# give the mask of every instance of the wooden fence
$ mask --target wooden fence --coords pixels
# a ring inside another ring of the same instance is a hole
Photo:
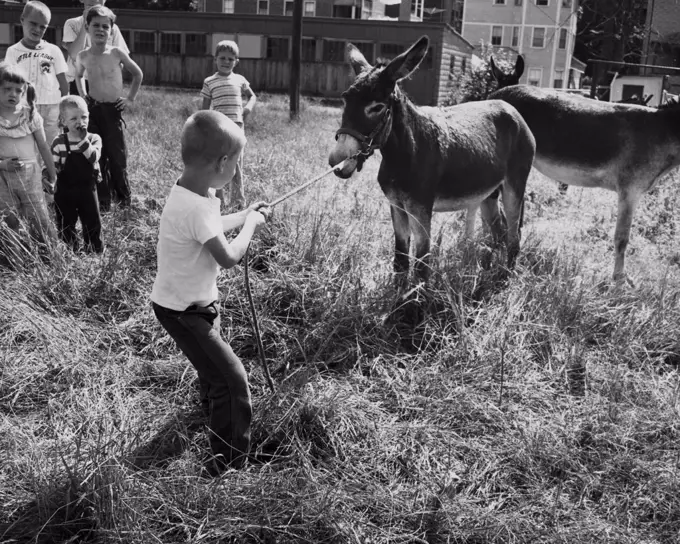
[[[155,85],[175,85],[185,87],[201,87],[204,79],[215,71],[214,61],[212,57],[186,55],[133,53],[133,58],[144,72],[144,83]],[[353,82],[353,75],[348,64],[344,63],[312,62],[303,62],[301,70],[301,93],[320,96],[337,97]],[[241,59],[236,70],[248,80],[255,91],[280,92],[287,92],[290,84],[290,60],[257,59]],[[433,70],[419,70],[414,78],[406,82],[405,89],[417,103],[431,103],[433,85],[435,85]]]

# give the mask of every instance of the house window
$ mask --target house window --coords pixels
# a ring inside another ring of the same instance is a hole
[[[400,44],[386,43],[382,43],[380,46],[380,57],[391,60],[400,54],[405,50],[404,46]]]
[[[185,54],[190,55],[202,55],[206,54],[207,48],[207,35],[205,34],[187,33],[185,36]]]
[[[301,60],[304,62],[312,62],[316,61],[316,39],[312,38],[302,38]]]
[[[345,58],[345,49],[346,45],[344,41],[334,40],[324,40],[323,43],[322,61],[339,62],[343,62]]]
[[[303,15],[307,17],[311,17],[315,16],[316,1],[306,1],[304,2],[303,11]]]
[[[284,15],[291,16],[293,15],[294,7],[294,1],[292,0],[285,0],[284,5]]]
[[[572,1],[570,0],[562,0],[562,7],[571,9],[570,8],[572,7]]]
[[[267,37],[266,57],[267,59],[280,60],[285,60],[289,59],[289,39],[286,37]]]
[[[516,47],[520,44],[519,43],[520,27],[516,26],[512,28],[512,39],[511,46]]]
[[[223,0],[222,7],[223,7],[222,12],[228,14],[234,14],[235,12],[235,0]]]
[[[502,26],[492,26],[491,43],[491,45],[498,46],[502,45],[502,38],[503,30]]]
[[[546,31],[545,27],[533,27],[532,46],[534,48],[543,48],[545,43],[545,37]]]
[[[126,29],[125,30],[119,29],[120,30],[120,34],[126,45],[131,43],[131,31]]]
[[[505,0],[494,0],[494,4],[497,5],[505,5]]]
[[[523,4],[523,0],[514,0],[514,5],[517,6],[522,6]]]
[[[455,72],[456,56],[452,54],[450,57],[449,70],[450,74],[452,74]]]
[[[467,58],[465,57],[463,57],[461,61],[461,73],[464,74],[466,73],[467,67]]]
[[[258,0],[257,14],[261,15],[268,15],[269,13],[269,0]]]
[[[560,29],[559,41],[558,45],[559,49],[566,49],[567,35],[567,29],[565,28],[561,28],[563,29]]]
[[[557,89],[559,89],[563,88],[564,80],[564,70],[555,70],[555,73],[553,87]]]
[[[536,0],[536,5],[539,6],[548,6],[549,4],[549,0]]]
[[[359,50],[364,56],[366,60],[370,63],[372,63],[374,59],[374,44],[371,42],[358,42],[354,41],[353,43]]]
[[[542,75],[542,68],[530,68],[528,74],[528,81],[527,79],[529,85],[534,86],[540,87],[541,83]]]
[[[134,53],[155,53],[155,33],[151,31],[134,31],[133,48]]]
[[[181,33],[160,33],[160,53],[173,54],[181,54]]]

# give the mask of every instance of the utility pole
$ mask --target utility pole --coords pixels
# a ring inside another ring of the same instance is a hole
[[[294,0],[293,14],[292,37],[292,58],[290,76],[290,119],[293,120],[297,118],[299,114],[300,104],[300,86],[301,64],[302,34],[303,6],[303,0]]]

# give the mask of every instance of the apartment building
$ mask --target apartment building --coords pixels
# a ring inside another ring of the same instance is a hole
[[[525,71],[520,82],[541,87],[567,88],[570,80],[570,73],[575,66],[582,70],[582,64],[577,61],[572,63],[577,22],[578,0],[465,0],[463,9],[462,34],[464,38],[478,48],[482,42],[489,43],[495,47],[509,49],[525,57]]]
[[[663,66],[680,67],[680,2],[676,0],[648,0],[646,27],[648,29],[643,46],[643,63]],[[671,76],[671,82],[675,87],[674,92],[680,91],[680,75]]]
[[[384,16],[385,10],[385,3],[380,0],[303,0],[303,17],[333,17],[353,19],[359,19],[380,18]],[[243,14],[274,15],[293,15],[294,0],[200,0],[197,11],[215,12],[238,15]]]

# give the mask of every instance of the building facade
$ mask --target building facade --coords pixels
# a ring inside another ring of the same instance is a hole
[[[520,82],[541,87],[568,88],[572,73],[572,60],[575,40],[578,10],[578,0],[465,0],[463,9],[462,36],[476,47],[486,42],[497,48],[504,48],[523,55],[525,60],[525,71]]]
[[[662,66],[680,68],[680,2],[676,0],[648,0],[645,38],[643,46],[642,64]],[[674,94],[680,94],[680,73],[673,71],[646,69],[642,71],[646,75],[661,73],[669,75],[670,92]]]
[[[353,19],[359,19],[382,18],[385,13],[385,4],[379,0],[303,0],[303,17],[333,17]],[[200,0],[198,7],[199,11],[228,14],[277,15],[291,16],[293,11],[294,0]]]

